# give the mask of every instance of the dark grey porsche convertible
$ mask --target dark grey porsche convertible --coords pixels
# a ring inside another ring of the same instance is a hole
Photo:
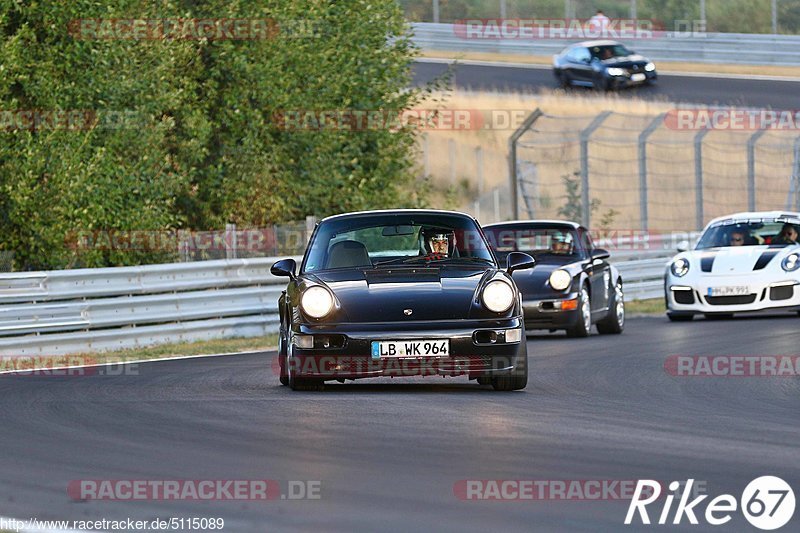
[[[536,266],[532,269],[516,273],[514,279],[522,294],[526,329],[565,330],[571,337],[585,337],[590,334],[592,325],[596,325],[600,333],[615,334],[623,332],[625,318],[623,281],[617,268],[608,263],[609,252],[595,247],[587,229],[573,222],[553,221],[521,221],[488,225],[483,229],[499,260],[519,251],[527,252],[535,258]]]
[[[533,267],[534,259],[525,253],[506,253],[504,269],[499,266],[475,218],[461,213],[426,210],[365,211],[322,219],[313,233],[298,272],[294,259],[284,259],[272,265],[272,274],[289,277],[289,284],[279,299],[280,322],[279,353],[281,383],[295,389],[318,389],[324,381],[389,376],[466,376],[484,385],[490,384],[497,390],[518,390],[527,385],[527,356],[521,297],[511,277],[513,272]]]

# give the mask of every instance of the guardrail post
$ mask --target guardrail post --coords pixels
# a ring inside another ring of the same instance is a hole
[[[767,131],[766,129],[760,129],[753,134],[748,140],[747,146],[748,180],[747,184],[748,198],[748,210],[752,212],[756,210],[756,199],[755,176],[755,147],[759,138],[764,135]]]
[[[590,210],[589,172],[588,163],[589,165],[588,147],[589,141],[591,136],[612,112],[610,111],[603,111],[581,132],[580,139],[581,182],[582,221],[581,222],[584,227],[589,228],[591,215]]]
[[[640,191],[640,221],[642,230],[647,231],[649,224],[648,201],[647,159],[646,150],[647,140],[663,121],[666,114],[662,113],[655,118],[653,120],[639,136],[638,143]]]
[[[511,201],[511,210],[513,219],[519,219],[518,191],[517,152],[517,142],[522,135],[532,126],[537,119],[543,115],[542,111],[537,108],[527,117],[523,123],[512,135],[509,140],[509,173]]]
[[[696,217],[695,228],[704,228],[704,203],[703,188],[704,190],[702,151],[702,145],[704,137],[708,134],[710,130],[705,129],[698,132],[695,136],[694,141],[695,163],[695,193]]]

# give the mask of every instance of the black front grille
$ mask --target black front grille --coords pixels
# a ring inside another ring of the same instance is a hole
[[[757,294],[749,294],[751,295],[733,296],[706,296],[706,300],[709,305],[741,305],[753,303],[756,298]]]
[[[778,287],[772,287],[770,290],[770,299],[774,301],[786,300],[791,299],[794,295],[794,286],[780,286]]]
[[[682,290],[678,291],[673,291],[674,298],[676,303],[686,305],[695,303],[693,291],[687,290]]]

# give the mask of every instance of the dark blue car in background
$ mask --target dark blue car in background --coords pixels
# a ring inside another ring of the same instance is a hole
[[[651,83],[657,79],[657,71],[654,63],[647,58],[637,54],[617,41],[602,40],[604,41],[587,41],[571,45],[553,58],[554,74],[560,85],[565,88],[574,85],[590,87],[600,90],[608,90]]]

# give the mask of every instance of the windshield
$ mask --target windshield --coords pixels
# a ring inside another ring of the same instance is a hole
[[[414,264],[424,266],[428,264],[442,265],[472,263],[497,266],[479,228],[470,217],[455,214],[421,213],[365,214],[333,218],[322,222],[315,233],[303,264],[303,272],[311,272],[324,270],[380,267],[390,265]]]
[[[632,51],[628,49],[623,45],[619,44],[614,45],[594,46],[590,48],[590,50],[592,57],[602,60],[629,56],[634,54]]]
[[[532,227],[494,226],[483,228],[488,241],[496,253],[498,260],[503,261],[510,252],[518,251],[530,254],[536,257],[548,256],[559,257],[580,256],[579,236],[571,226],[542,226]]]
[[[721,222],[708,228],[702,236],[696,248],[697,250],[712,248],[740,246],[755,246],[759,245],[782,246],[796,245],[798,241],[798,228],[800,228],[800,220],[792,219],[764,219],[758,220],[734,221],[730,220]]]

